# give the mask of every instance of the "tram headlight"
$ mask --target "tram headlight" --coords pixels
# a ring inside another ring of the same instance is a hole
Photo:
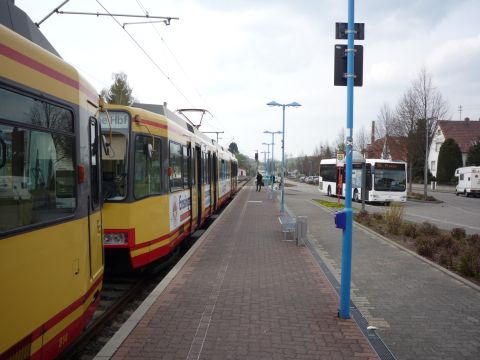
[[[104,234],[103,243],[105,245],[127,245],[128,243],[128,234],[126,233],[121,232],[119,233],[106,233]]]

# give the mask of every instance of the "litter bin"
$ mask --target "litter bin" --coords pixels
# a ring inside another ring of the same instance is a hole
[[[308,217],[306,216],[297,216],[296,219],[296,229],[295,233],[296,241],[296,245],[299,246],[304,245],[307,237],[308,225],[307,227],[308,221]]]

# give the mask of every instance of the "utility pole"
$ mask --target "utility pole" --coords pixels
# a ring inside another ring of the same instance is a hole
[[[463,106],[461,105],[458,106],[460,121],[462,121],[462,114]]]
[[[212,133],[216,134],[216,141],[218,145],[218,141],[219,139],[218,134],[221,134],[225,132],[223,131],[213,131],[209,132],[207,131],[205,131],[201,133],[209,134],[207,133]]]

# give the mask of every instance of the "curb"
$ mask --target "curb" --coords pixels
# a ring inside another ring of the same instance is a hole
[[[407,201],[412,202],[424,203],[429,204],[437,204],[444,203],[444,201],[439,200],[431,201],[425,200],[413,199],[407,198]]]

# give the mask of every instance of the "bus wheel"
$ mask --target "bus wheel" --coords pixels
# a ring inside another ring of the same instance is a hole
[[[327,196],[330,197],[331,195],[331,188],[329,185],[327,191]]]

